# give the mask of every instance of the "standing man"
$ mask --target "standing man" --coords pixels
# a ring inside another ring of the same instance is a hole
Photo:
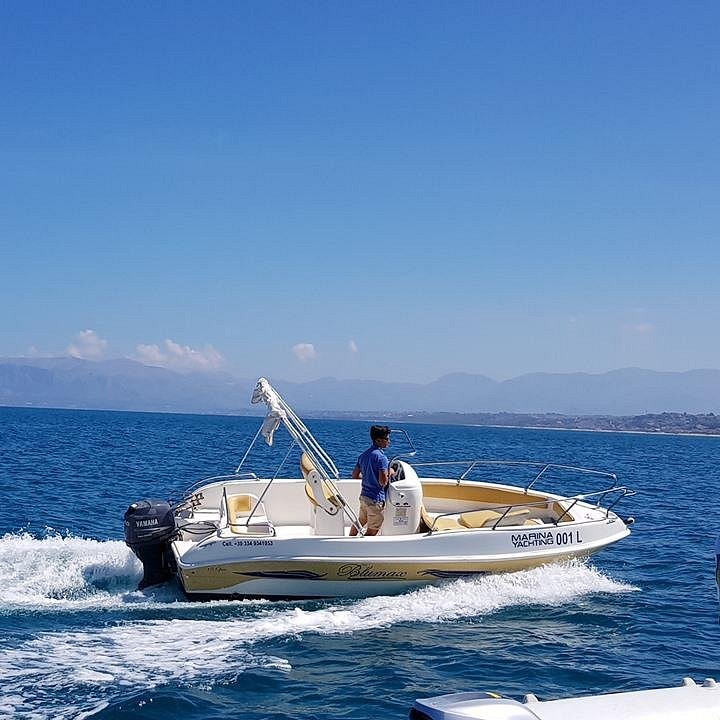
[[[383,522],[383,515],[385,504],[385,489],[393,472],[389,468],[389,461],[383,451],[390,444],[390,428],[386,426],[373,425],[369,430],[373,445],[359,456],[352,473],[353,478],[362,480],[361,486],[359,520],[361,524],[366,527],[365,536],[371,536],[376,535],[380,529]],[[354,536],[358,534],[358,528],[352,525],[349,535]]]

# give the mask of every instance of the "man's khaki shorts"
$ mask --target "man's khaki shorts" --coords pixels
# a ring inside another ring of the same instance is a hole
[[[368,530],[379,530],[383,522],[384,517],[384,513],[385,502],[377,502],[360,495],[360,508],[359,519],[361,524],[366,526]]]

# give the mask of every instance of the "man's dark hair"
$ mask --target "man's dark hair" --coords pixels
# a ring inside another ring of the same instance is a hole
[[[380,439],[388,438],[391,432],[389,426],[373,425],[370,429],[370,436],[373,441]]]

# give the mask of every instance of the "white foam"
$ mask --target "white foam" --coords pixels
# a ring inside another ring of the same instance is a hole
[[[610,579],[594,568],[577,560],[526,571],[485,576],[473,579],[460,579],[438,586],[430,586],[399,596],[379,596],[360,600],[349,606],[306,611],[300,608],[282,613],[268,613],[267,626],[258,620],[255,628],[259,633],[290,634],[305,632],[332,633],[360,631],[405,622],[444,622],[464,618],[481,616],[512,606],[529,605],[557,605],[574,601],[583,596],[594,593],[619,593],[633,591],[637,588]]]
[[[142,565],[123,541],[104,541],[55,535],[40,540],[27,533],[0,536],[0,614],[31,612],[71,612],[121,609],[125,611],[135,608],[144,611],[149,609],[191,607],[197,604],[185,601],[178,589],[170,585],[138,591],[137,586],[142,574]],[[236,604],[250,604],[238,600]]]
[[[133,591],[142,575],[141,565],[122,541],[101,541],[54,535],[41,540],[25,534],[7,534],[0,539],[0,605],[5,613],[23,609],[35,610],[44,609],[85,609],[103,605],[107,599],[111,605],[123,603],[117,590]]]
[[[43,633],[20,647],[10,648],[0,656],[0,673],[5,679],[2,704],[12,703],[12,696],[24,695],[23,710],[30,708],[59,717],[69,717],[101,701],[117,687],[147,688],[169,682],[212,684],[226,682],[251,666],[289,670],[288,661],[252,652],[258,642],[309,633],[332,634],[358,632],[403,622],[446,622],[462,618],[483,616],[510,606],[567,603],[591,593],[621,593],[636,589],[614,581],[579,561],[526,571],[457,581],[393,597],[374,597],[347,604],[334,604],[318,609],[272,605],[249,606],[239,609],[246,614],[230,618],[225,614],[217,619],[181,619],[137,621],[79,631]],[[55,697],[82,696],[86,698],[84,708],[48,707],[47,693]],[[208,604],[195,604],[199,614],[207,614]],[[33,695],[36,687],[42,687],[44,699]]]

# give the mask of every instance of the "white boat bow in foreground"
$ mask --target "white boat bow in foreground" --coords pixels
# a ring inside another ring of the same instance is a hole
[[[700,686],[688,677],[678,687],[595,695],[546,701],[540,701],[533,695],[526,695],[523,703],[491,693],[471,692],[455,693],[417,700],[409,713],[410,720],[604,720],[610,718],[621,720],[716,720],[720,715],[720,686],[712,679],[706,679]]]
[[[487,461],[411,464],[406,459],[416,451],[392,459],[396,474],[388,489],[384,523],[378,535],[364,538],[357,519],[360,480],[340,478],[337,467],[294,412],[264,378],[259,379],[252,402],[264,402],[269,410],[250,447],[262,435],[271,446],[275,432],[282,423],[293,441],[274,476],[262,478],[242,470],[250,448],[234,474],[207,479],[189,488],[178,502],[146,500],[131,504],[125,516],[125,540],[144,564],[143,588],[164,581],[176,573],[188,597],[196,599],[227,597],[298,598],[377,595],[400,592],[446,579],[528,568],[574,557],[585,557],[627,536],[632,519],[623,519],[611,509],[633,491],[618,485],[615,474],[548,463]],[[536,490],[536,482],[564,472],[599,478],[606,484],[601,491],[568,496]],[[470,478],[479,471],[501,477],[506,470],[530,472],[523,486]],[[300,470],[297,478],[278,477],[294,446],[298,449]],[[361,533],[355,538],[348,534],[354,525]],[[443,465],[457,475],[440,474]]]

